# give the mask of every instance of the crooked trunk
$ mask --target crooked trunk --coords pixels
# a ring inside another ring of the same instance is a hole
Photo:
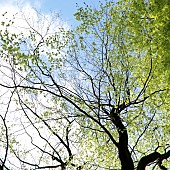
[[[133,161],[131,157],[131,155],[128,149],[129,148],[121,147],[121,145],[118,149],[119,153],[119,157],[121,164],[121,170],[134,170],[134,166]]]
[[[128,135],[126,127],[124,126],[120,117],[120,112],[115,112],[115,111],[114,107],[110,114],[111,119],[114,124],[116,127],[118,131],[119,135],[119,141],[118,145],[119,157],[121,164],[122,168],[120,169],[125,170],[134,170],[134,164],[132,159],[131,154],[129,151],[128,146]]]
[[[121,170],[134,170],[134,164],[132,159],[131,154],[129,151],[128,146],[128,136],[126,128],[124,131],[119,133],[119,145],[118,149],[119,153],[119,158],[121,162],[121,166],[122,166]]]

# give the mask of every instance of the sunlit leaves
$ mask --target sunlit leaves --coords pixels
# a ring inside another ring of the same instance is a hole
[[[151,116],[156,112],[159,116],[154,119],[153,122],[158,122],[158,117],[162,117],[162,122],[159,122],[159,126],[165,126],[169,122],[164,122],[164,118],[169,116],[168,102],[169,84],[168,86],[169,70],[168,66],[169,60],[169,28],[169,1],[163,1],[149,0],[151,1],[135,0],[128,1],[119,1],[114,5],[114,1],[107,2],[105,5],[101,4],[99,9],[95,9],[85,4],[84,8],[80,7],[75,15],[75,17],[81,22],[76,31],[79,42],[74,46],[81,50],[81,59],[79,63],[84,64],[83,71],[84,75],[95,87],[102,82],[100,88],[102,95],[107,95],[106,99],[110,97],[110,104],[112,104],[116,107],[121,103],[128,103],[129,100],[133,101],[138,97],[140,90],[142,90],[141,95],[138,99],[143,100],[146,96],[150,96],[150,98],[140,106],[129,107],[122,116],[122,118],[127,124],[130,134],[136,131],[135,136],[140,135],[145,128],[150,128],[148,123],[151,119]],[[159,132],[155,132],[152,136],[150,129],[144,136],[149,140],[139,150],[148,149],[150,141],[154,140],[156,145],[157,140],[160,141]],[[161,90],[165,91],[154,95],[151,93]],[[150,125],[151,129],[158,126],[153,123]],[[166,138],[166,132],[162,133],[162,138]],[[130,140],[134,140],[135,137],[130,135]],[[96,96],[98,93],[98,88],[95,88]],[[165,146],[167,142],[167,140],[161,143]],[[142,144],[144,138],[140,139]],[[139,130],[136,125],[140,126]],[[110,78],[106,79],[108,75]],[[106,76],[103,72],[107,73]],[[93,70],[93,73],[89,70]]]
[[[168,0],[163,0],[159,1],[155,0],[151,0],[147,2],[142,1],[138,1],[132,0],[134,1],[126,1],[124,5],[124,7],[126,15],[126,26],[128,30],[128,31],[133,38],[131,40],[130,38],[130,43],[134,43],[134,47],[135,45],[139,51],[148,50],[150,47],[149,55],[151,55],[155,60],[154,62],[158,64],[159,73],[163,74],[168,70],[169,70],[168,66],[169,60],[169,43],[170,45],[169,38],[170,37],[169,30],[169,22],[170,14],[169,9],[170,9],[169,5],[170,5]]]

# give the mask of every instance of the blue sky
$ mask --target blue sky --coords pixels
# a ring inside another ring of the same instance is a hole
[[[39,0],[37,1],[33,0],[29,0],[30,4],[34,7],[39,6],[39,10],[40,9],[44,12],[55,11],[60,13],[62,18],[69,23],[69,24],[74,25],[75,21],[75,19],[73,15],[76,11],[76,3],[78,3],[80,7],[81,6],[83,5],[83,2],[85,2],[89,5],[96,7],[100,6],[99,5],[99,0],[84,0],[86,1],[80,0]],[[105,0],[100,0],[100,2],[105,2]]]
[[[1,12],[6,9],[4,9],[5,6],[7,10],[12,12],[13,11],[9,9],[12,7],[12,8],[17,6],[21,7],[26,5],[27,4],[28,4],[39,11],[47,14],[54,11],[60,14],[62,19],[67,22],[68,25],[73,26],[77,25],[78,21],[77,23],[74,16],[73,16],[76,11],[76,2],[79,6],[83,6],[84,2],[89,5],[95,8],[98,8],[99,6],[99,1],[103,3],[104,3],[108,0],[0,0],[0,12]]]

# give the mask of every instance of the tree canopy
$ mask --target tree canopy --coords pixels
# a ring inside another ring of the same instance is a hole
[[[81,170],[86,169],[107,170],[131,170],[160,169],[165,170],[170,168],[169,158],[170,154],[169,144],[170,138],[170,106],[170,91],[169,87],[170,77],[170,0],[120,0],[115,2],[111,0],[103,4],[99,1],[99,7],[95,8],[85,3],[83,7],[77,6],[75,17],[79,24],[75,29],[67,29],[60,24],[55,31],[51,29],[53,22],[39,14],[40,20],[48,23],[45,32],[25,18],[28,27],[17,33],[11,30],[15,24],[15,19],[1,21],[0,42],[1,59],[0,70],[1,81],[0,104],[2,109],[0,114],[1,120],[0,128],[1,132],[0,145],[2,151],[0,155],[0,163],[1,169],[70,169]]]

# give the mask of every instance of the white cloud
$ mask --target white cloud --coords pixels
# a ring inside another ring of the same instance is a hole
[[[66,23],[64,23],[54,15],[50,14],[43,14],[43,12],[39,13],[32,7],[35,7],[39,10],[41,7],[41,1],[35,1],[33,5],[28,1],[24,1],[6,0],[4,1],[0,1],[0,30],[5,28],[1,25],[2,20],[3,21],[7,22],[15,16],[15,22],[13,26],[9,28],[10,32],[18,33],[23,32],[24,32],[24,36],[28,36],[28,30],[29,26],[28,24],[29,22],[30,26],[34,28],[43,35],[45,34],[49,25],[50,23],[51,25],[48,34],[52,34],[56,31],[58,30],[59,31],[58,27],[62,26],[66,29],[70,28],[69,27]],[[24,114],[23,113],[18,111],[18,112],[15,111],[16,107],[15,102],[11,102],[9,112],[7,116],[7,121],[11,121],[16,124],[16,129],[12,128],[10,132],[14,132],[23,128],[22,126],[22,122],[26,122],[26,118],[24,118]],[[1,61],[0,65],[4,67],[0,67],[0,83],[9,84],[11,79],[12,79],[12,73],[13,73],[11,69],[6,63]],[[4,116],[11,93],[12,92],[8,89],[4,88],[0,86],[0,107],[1,115]],[[23,135],[19,136],[19,137],[23,144],[27,145],[28,149],[30,146],[26,142],[27,139],[30,142],[30,139],[27,135],[27,138]],[[39,98],[43,103],[47,103],[47,99],[45,97],[39,96]],[[1,153],[0,158],[4,159],[3,158],[3,154],[5,153]],[[39,110],[43,112],[44,111],[42,107]],[[34,132],[31,128],[27,130],[30,131]],[[11,162],[16,163],[14,158]],[[20,133],[25,131],[23,130],[22,130],[18,132]],[[38,42],[40,37],[37,37]],[[0,125],[3,125],[1,120]],[[9,122],[8,126],[9,125],[11,125],[11,122]],[[25,96],[26,98],[29,96]],[[36,107],[40,107],[40,105]],[[4,16],[2,15],[5,14]]]
[[[13,15],[15,15],[15,23],[16,27],[23,28],[25,27],[26,28],[28,27],[28,23],[32,26],[42,31],[43,33],[51,21],[52,22],[51,29],[52,32],[56,31],[56,27],[57,28],[62,25],[63,26],[66,28],[70,28],[69,27],[67,23],[65,23],[59,19],[56,13],[52,13],[46,14],[48,13],[43,13],[43,11],[41,11],[42,1],[38,0],[33,1],[33,3],[30,1],[6,0],[7,1],[2,0],[4,1],[0,1],[0,21],[4,21],[4,20],[8,21],[9,19],[13,19]],[[28,22],[27,24],[25,20],[25,18]],[[5,16],[2,16],[2,14],[5,14]]]
[[[1,7],[1,8],[8,7],[12,8],[10,7],[16,7],[21,8],[27,4],[30,4],[33,8],[40,9],[43,3],[43,0],[31,0],[33,1],[29,0],[2,0],[0,1]]]
[[[31,26],[32,32],[34,28],[38,33],[36,35],[36,40],[35,44],[37,45],[42,37],[51,35],[58,31],[59,32],[60,32],[59,28],[63,27],[66,31],[70,28],[68,24],[60,19],[57,13],[53,12],[47,14],[40,10],[41,4],[39,0],[35,1],[33,5],[37,8],[33,8],[31,3],[28,1],[24,1],[24,2],[12,0],[7,0],[8,6],[3,0],[2,4],[4,4],[2,6],[0,2],[0,30],[5,30],[5,28],[1,25],[1,21],[2,22],[8,23],[10,20],[14,20],[14,24],[7,29],[10,30],[10,33],[19,33],[24,32],[24,36],[27,37],[29,34],[30,28]],[[47,47],[45,49],[41,47],[41,51],[45,52],[49,51]],[[57,50],[53,49],[50,49],[50,51],[51,52],[57,53]],[[58,41],[62,42],[62,37],[61,34]],[[34,49],[34,44],[29,44],[33,46]],[[47,32],[48,29],[48,34]],[[57,41],[56,44],[57,46]]]

